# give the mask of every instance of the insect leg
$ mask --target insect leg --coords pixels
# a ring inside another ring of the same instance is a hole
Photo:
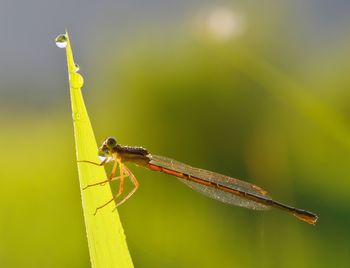
[[[99,185],[103,186],[105,183],[119,179],[121,179],[122,175],[122,172],[120,176],[115,177],[116,170],[118,163],[119,162],[115,162],[112,169],[111,173],[108,178],[107,180],[101,181],[96,183],[90,184],[84,187],[83,190],[85,190],[87,188],[94,186]]]
[[[116,206],[114,210],[120,205],[122,204],[129,198],[133,195],[138,188],[139,184],[137,180],[133,174],[131,172],[125,165],[121,164],[121,167],[127,175],[131,180],[134,185],[134,187],[132,191],[127,194],[121,201],[117,202]]]
[[[79,160],[76,162],[81,163],[89,163],[94,165],[101,166],[105,165],[107,163],[108,157],[106,157],[102,162],[98,163],[92,161],[84,160]]]
[[[94,186],[99,185],[103,186],[104,185],[108,182],[114,181],[120,179],[125,178],[121,176],[116,176],[118,177],[114,177],[110,179],[109,178],[106,180],[91,184],[88,185],[83,188],[83,190],[84,190],[90,187]]]
[[[96,215],[97,211],[100,209],[101,209],[113,201],[121,195],[123,191],[124,187],[124,181],[125,177],[129,176],[122,168],[120,164],[120,176],[117,177],[120,179],[119,188],[119,190],[117,194],[114,195],[112,199],[111,199],[107,202],[100,206],[96,208],[94,215]]]

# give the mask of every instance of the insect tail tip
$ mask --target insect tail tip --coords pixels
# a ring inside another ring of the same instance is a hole
[[[301,220],[309,224],[315,225],[318,219],[318,217],[317,215],[310,212],[300,210],[299,212],[299,210],[292,214],[296,217],[300,220]]]

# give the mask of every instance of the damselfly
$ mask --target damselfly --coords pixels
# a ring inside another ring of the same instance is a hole
[[[101,164],[86,160],[78,162],[84,162],[102,166],[111,161],[115,162],[110,175],[106,180],[87,185],[84,189],[98,185],[103,185],[109,181],[119,180],[119,189],[116,195],[110,200],[96,209],[95,214],[100,209],[117,199],[123,193],[124,187],[124,180],[129,177],[135,187],[124,197],[115,204],[118,206],[125,202],[137,189],[139,185],[137,180],[124,163],[130,162],[154,171],[159,171],[177,177],[184,183],[191,188],[207,196],[225,203],[256,210],[265,210],[271,208],[276,208],[285,211],[310,224],[315,224],[317,220],[317,215],[311,212],[286,205],[276,201],[270,198],[265,190],[256,185],[233,178],[217,173],[193,167],[169,158],[150,154],[147,150],[141,147],[136,147],[124,146],[117,143],[116,139],[112,137],[108,137],[99,149],[99,151],[103,156]],[[116,175],[119,168],[119,176]]]

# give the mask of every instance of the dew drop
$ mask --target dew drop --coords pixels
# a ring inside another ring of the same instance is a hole
[[[80,120],[80,113],[78,112],[74,112],[73,115],[73,120],[78,121]]]
[[[75,70],[77,73],[80,69],[80,67],[76,62],[75,64]]]
[[[82,87],[84,83],[84,79],[82,75],[78,73],[72,73],[71,75],[70,84],[71,82],[71,87],[74,88],[80,88]]]
[[[65,48],[67,45],[67,35],[65,34],[60,34],[62,35],[58,35],[55,39],[56,46],[60,48]]]

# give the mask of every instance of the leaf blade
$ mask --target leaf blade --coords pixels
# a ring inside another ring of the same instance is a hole
[[[114,202],[107,206],[94,217],[94,212],[97,207],[112,198],[112,192],[109,185],[102,187],[95,187],[85,190],[81,190],[82,203],[91,263],[93,267],[99,268],[110,267],[120,267],[124,268],[134,267],[129,253],[123,228],[117,211],[111,212]],[[73,121],[77,160],[88,160],[98,162],[97,151],[97,145],[81,91],[83,83],[83,78],[80,74],[76,73],[76,69],[68,33],[66,33],[67,39],[66,53],[69,78],[71,102]],[[85,163],[78,163],[78,170],[80,186],[81,189],[88,184],[104,180],[106,177],[105,168]]]

